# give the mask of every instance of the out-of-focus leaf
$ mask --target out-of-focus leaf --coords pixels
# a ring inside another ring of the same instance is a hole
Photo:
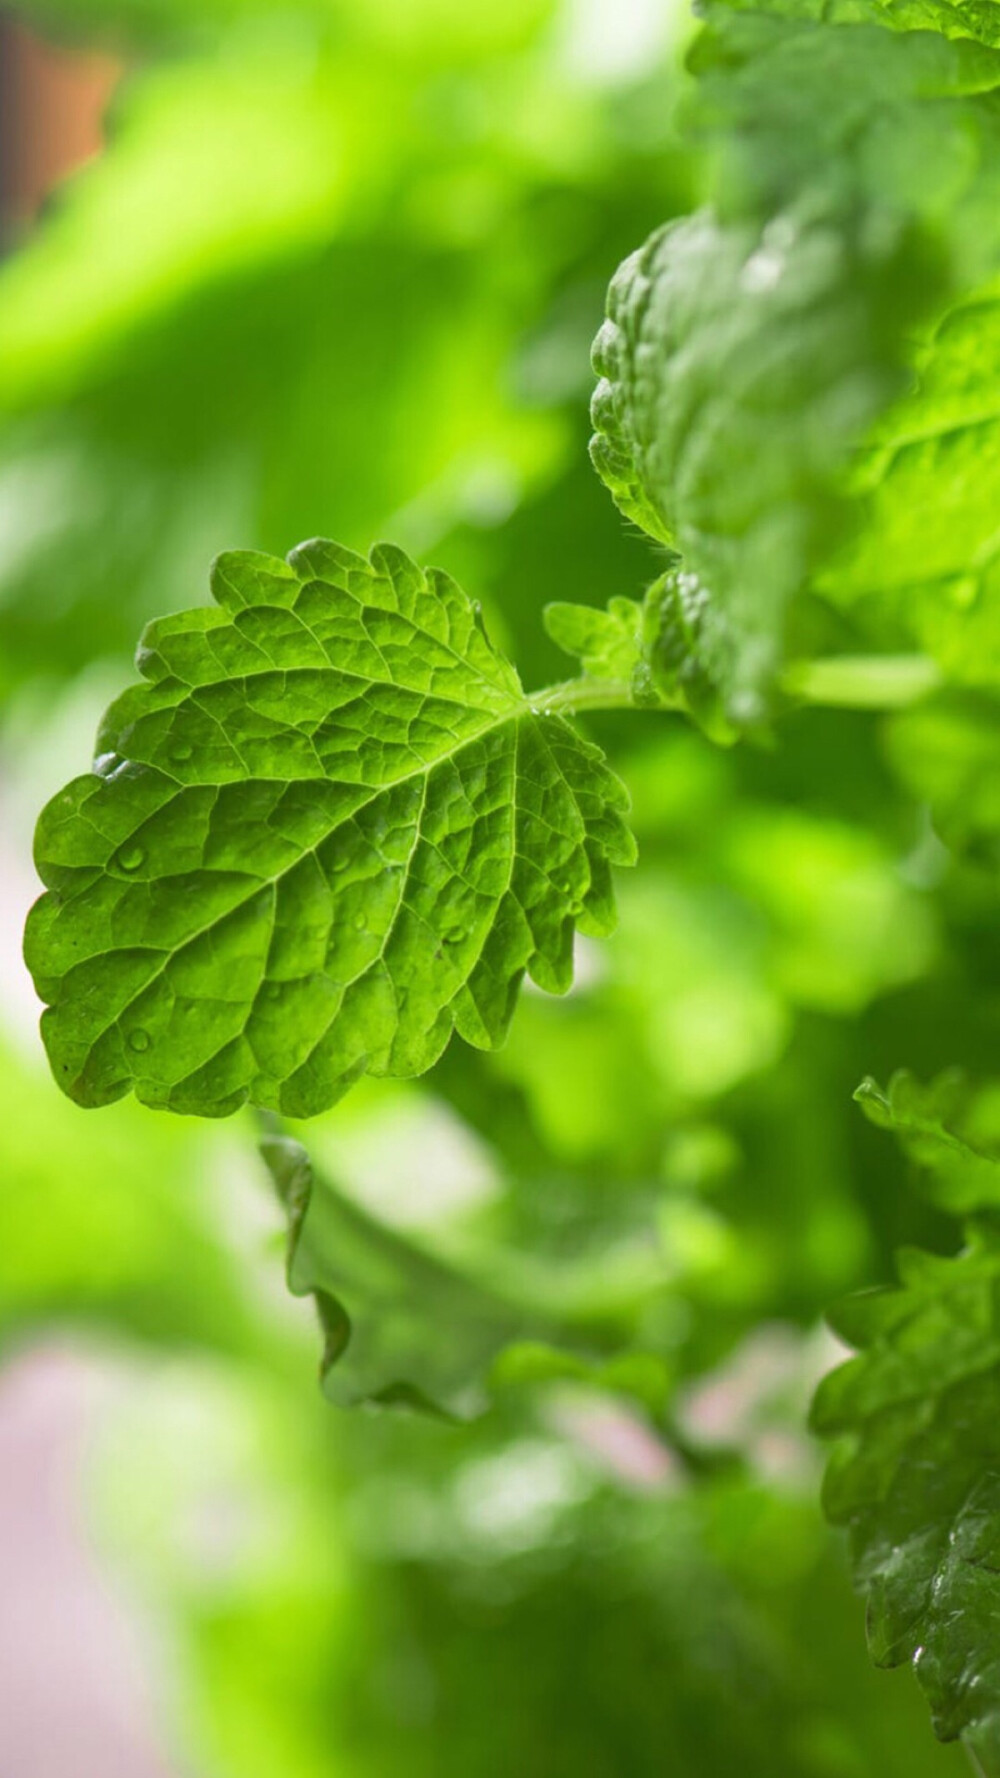
[[[317,1178],[306,1150],[289,1136],[265,1137],[261,1150],[289,1215],[289,1283],[293,1292],[315,1296],[325,1340],[322,1374],[327,1395],[343,1406],[365,1401],[464,1415],[483,1406],[485,1384],[492,1379],[505,1386],[568,1375],[582,1376],[649,1401],[652,1373],[666,1387],[662,1362],[654,1355],[630,1351],[641,1310],[662,1288],[667,1274],[654,1248],[617,1291],[608,1267],[602,1277],[582,1267],[541,1265],[535,1256],[506,1254],[498,1246],[462,1267],[376,1221],[325,1177]]]
[[[884,1092],[870,1076],[860,1084],[854,1096],[872,1123],[897,1135],[907,1155],[917,1164],[922,1190],[944,1209],[962,1215],[1000,1203],[1000,1092],[995,1085],[975,1089],[960,1070],[952,1068],[924,1086],[906,1069],[893,1074]]]
[[[565,1350],[538,1342],[526,1341],[509,1345],[499,1354],[489,1375],[493,1391],[530,1389],[563,1381],[585,1384],[595,1389],[626,1395],[641,1402],[656,1417],[662,1416],[670,1393],[671,1378],[669,1369],[662,1357],[643,1352],[627,1353],[602,1362],[587,1361]]]
[[[886,1667],[912,1661],[931,1706],[936,1731],[943,1740],[964,1735],[990,1777],[1000,1771],[1000,1666],[995,1629],[1000,1603],[1000,1292],[1000,1242],[995,1231],[981,1233],[958,1259],[945,1260],[914,1252],[900,1256],[901,1286],[849,1298],[832,1317],[836,1330],[861,1354],[826,1377],[815,1398],[814,1425],[823,1436],[838,1439],[826,1476],[824,1502],[833,1523],[848,1526],[858,1583],[867,1597],[869,1642],[875,1662]]]
[[[322,1371],[325,1391],[344,1406],[367,1400],[445,1412],[463,1392],[473,1391],[496,1352],[515,1336],[518,1322],[510,1307],[415,1245],[382,1226],[323,1180],[316,1182],[306,1149],[288,1137],[274,1136],[263,1140],[261,1150],[289,1216],[289,1287],[297,1293],[314,1295],[324,1336]]]
[[[703,671],[721,689],[729,716],[744,725],[757,717],[797,622],[793,602],[841,543],[849,512],[851,456],[903,386],[913,327],[995,271],[1000,243],[1000,136],[990,92],[1000,81],[1000,63],[992,50],[919,32],[898,35],[857,23],[834,29],[798,19],[752,16],[715,5],[693,61],[702,84],[696,119],[719,150],[715,208],[663,228],[623,265],[611,287],[608,319],[595,345],[594,460],[626,514],[680,553],[699,617],[691,633]],[[935,537],[950,534],[949,501],[982,498],[980,518],[992,508],[985,489],[969,496],[969,478],[957,459],[923,488]],[[872,527],[880,562],[898,560],[881,527]],[[977,533],[967,527],[956,547],[975,550]],[[913,514],[915,500],[899,495],[898,511]],[[967,339],[963,363],[976,362],[976,347]]]

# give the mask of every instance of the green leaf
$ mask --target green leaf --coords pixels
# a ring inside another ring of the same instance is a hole
[[[671,1371],[664,1358],[647,1352],[626,1352],[603,1362],[587,1361],[565,1350],[539,1342],[524,1341],[512,1344],[500,1353],[491,1370],[490,1381],[494,1392],[528,1390],[553,1383],[574,1382],[628,1397],[642,1404],[652,1416],[659,1417],[664,1413],[671,1391]]]
[[[789,209],[766,223],[721,223],[708,212],[665,227],[622,269],[612,286],[608,323],[597,339],[594,460],[625,512],[679,551],[699,616],[696,655],[701,673],[721,689],[733,718],[745,724],[760,717],[762,695],[781,663],[788,605],[837,537],[842,512],[836,484],[851,449],[897,388],[889,313],[903,308],[917,266],[905,240],[852,241],[836,216],[810,219]],[[628,436],[635,483],[644,489],[644,508],[629,488],[622,498],[622,436]]]
[[[706,623],[711,623],[709,605],[696,575],[686,570],[679,560],[647,590],[643,611],[643,639],[644,655],[652,685],[665,701],[679,701],[712,739],[721,744],[730,744],[736,737],[736,731],[726,715],[723,699],[703,660]]]
[[[312,542],[283,561],[249,552],[222,556],[212,572],[216,607],[184,612],[148,626],[137,659],[146,683],[127,691],[105,715],[95,771],[75,780],[42,811],[36,841],[38,869],[50,891],[30,914],[25,952],[47,1010],[42,1031],[58,1083],[83,1105],[105,1104],[132,1089],[144,1103],[202,1115],[225,1115],[247,1101],[306,1117],[332,1104],[361,1073],[415,1075],[432,1065],[455,1029],[471,1044],[492,1048],[504,1038],[524,971],[551,993],[570,987],[574,928],[601,935],[614,925],[610,865],[634,860],[625,792],[600,755],[559,716],[536,714],[511,667],[490,645],[472,601],[442,572],[419,570],[401,551],[382,545],[366,560],[331,543]]]
[[[321,1369],[325,1394],[342,1406],[369,1400],[447,1412],[457,1392],[465,1388],[516,1333],[518,1324],[510,1309],[414,1243],[379,1224],[324,1179],[317,1183],[308,1152],[292,1138],[276,1135],[264,1138],[260,1149],[289,1216],[288,1285],[294,1293],[314,1297],[325,1341]]]
[[[901,1288],[877,1290],[847,1300],[832,1318],[836,1330],[861,1354],[826,1377],[816,1396],[812,1419],[819,1434],[838,1439],[825,1479],[824,1505],[833,1523],[848,1527],[857,1581],[867,1597],[869,1642],[875,1663],[889,1667],[911,1661],[930,1704],[937,1734],[947,1741],[963,1734],[992,1778],[1000,1771],[1000,1651],[996,1628],[1000,1611],[1000,1233],[980,1232],[966,1252],[952,1261],[911,1252],[900,1256]]]
[[[650,586],[642,604],[624,597],[612,599],[606,609],[553,602],[544,609],[544,626],[557,645],[580,660],[585,679],[600,681],[608,695],[618,691],[638,707],[683,709],[717,742],[730,743],[737,733],[726,718],[718,691],[702,664],[699,649],[705,611],[696,579],[679,565],[680,559],[671,551],[674,566]]]
[[[854,1096],[872,1123],[897,1135],[907,1155],[917,1164],[921,1185],[927,1196],[947,1210],[962,1215],[1000,1203],[1000,1089],[993,1085],[975,1089],[959,1069],[949,1069],[924,1086],[906,1069],[893,1074],[884,1092],[870,1076],[860,1084]]]
[[[1000,56],[979,44],[855,23],[832,28],[808,18],[752,15],[716,5],[692,58],[700,89],[692,121],[716,153],[711,208],[658,231],[617,273],[595,350],[594,459],[622,510],[659,542],[678,550],[700,615],[692,650],[732,721],[743,726],[762,716],[783,657],[803,652],[804,593],[818,591],[831,603],[863,604],[861,591],[913,580],[925,515],[932,546],[923,573],[953,578],[980,558],[993,498],[968,472],[969,443],[951,445],[947,473],[934,482],[931,447],[917,498],[911,476],[890,499],[894,522],[868,493],[904,440],[883,441],[877,426],[936,350],[950,351],[962,328],[931,330],[951,303],[966,301],[995,274],[1000,256]],[[972,373],[982,362],[968,328],[944,385],[960,384],[965,413],[982,400]],[[932,627],[946,628],[948,613],[898,632],[882,604],[875,633],[880,646],[923,646]],[[947,545],[950,509],[962,497],[976,512]],[[934,393],[935,426],[945,427],[945,397]],[[860,533],[854,584],[847,538]],[[961,625],[961,588],[953,601],[952,626]],[[894,537],[909,526],[904,563]]]
[[[289,1217],[288,1283],[295,1294],[315,1296],[325,1340],[322,1373],[325,1394],[341,1406],[371,1401],[466,1417],[485,1405],[487,1387],[513,1389],[569,1377],[627,1394],[660,1412],[670,1380],[662,1358],[634,1346],[640,1318],[667,1283],[667,1269],[660,1256],[631,1271],[625,1285],[609,1292],[587,1266],[568,1262],[545,1266],[535,1255],[506,1253],[496,1246],[463,1257],[461,1265],[381,1223],[318,1172],[300,1142],[276,1132],[265,1137],[260,1148]]]
[[[620,681],[628,685],[642,662],[642,606],[630,598],[619,597],[610,601],[606,609],[555,601],[544,608],[543,618],[547,633],[566,653],[579,659],[585,676]]]
[[[995,517],[1000,489],[1000,295],[995,284],[977,289],[946,313],[916,358],[916,386],[881,420],[851,471],[850,488],[858,520],[854,537],[835,555],[817,581],[818,589],[878,647],[925,650],[952,683],[995,687],[1000,679],[1000,573],[995,538]]]

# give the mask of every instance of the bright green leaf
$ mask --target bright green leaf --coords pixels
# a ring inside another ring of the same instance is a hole
[[[545,628],[552,639],[567,653],[579,659],[585,675],[629,684],[642,660],[642,607],[631,598],[619,597],[612,600],[606,609],[561,602],[550,603],[543,612]]]
[[[570,987],[574,928],[601,935],[614,925],[610,864],[633,861],[624,790],[600,756],[561,716],[537,714],[483,631],[476,607],[444,573],[422,570],[387,545],[366,560],[331,543],[313,542],[283,561],[247,552],[221,556],[212,574],[216,605],[166,618],[148,627],[137,658],[146,683],[127,691],[106,713],[95,771],[73,781],[41,814],[35,846],[39,871],[49,889],[30,916],[25,952],[48,1011],[42,1029],[57,1081],[82,1104],[103,1104],[132,1089],[143,1102],[184,1112],[223,1116],[248,1100],[304,1117],[331,1105],[361,1073],[417,1075],[439,1057],[453,1030],[481,1048],[503,1040],[524,971],[551,993]]]

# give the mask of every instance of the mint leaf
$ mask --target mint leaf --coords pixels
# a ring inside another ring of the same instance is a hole
[[[606,609],[555,601],[544,608],[543,619],[547,633],[566,653],[579,659],[584,675],[630,684],[643,659],[642,634],[643,607],[634,599],[619,597],[610,601]]]
[[[510,1308],[414,1243],[379,1224],[325,1179],[317,1181],[308,1152],[291,1137],[275,1135],[264,1138],[260,1148],[289,1217],[288,1283],[293,1293],[315,1297],[324,1339],[322,1374],[324,1392],[341,1406],[371,1400],[449,1412],[457,1394],[476,1381],[486,1365],[517,1333],[519,1323]]]
[[[1000,1204],[1000,1090],[993,1085],[975,1089],[960,1070],[951,1068],[924,1086],[907,1070],[896,1071],[884,1092],[870,1076],[862,1081],[854,1095],[872,1124],[896,1134],[908,1156],[917,1164],[922,1189],[936,1204],[959,1215]]]
[[[850,533],[869,537],[864,568],[880,560],[875,588],[910,571],[921,546],[911,513],[925,506],[911,495],[896,502],[910,525],[906,564],[897,565],[877,510],[866,531],[868,490],[877,471],[878,426],[927,357],[932,329],[947,308],[994,277],[1000,257],[1000,124],[993,95],[1000,84],[1000,56],[979,44],[855,23],[832,28],[804,17],[755,16],[715,5],[692,57],[700,88],[691,119],[716,156],[711,208],[658,231],[619,271],[610,290],[608,318],[595,345],[594,460],[623,511],[658,541],[679,551],[702,612],[694,652],[737,726],[760,719],[784,655],[809,652],[807,592],[838,604]],[[957,553],[981,546],[990,493],[972,491],[957,454],[943,486],[921,485],[937,555],[954,579]],[[963,477],[977,514],[946,551],[938,548]],[[878,640],[899,647],[888,612],[882,610]],[[903,646],[924,645],[920,627],[903,635]],[[976,351],[965,348],[965,373],[977,364]]]
[[[977,289],[947,312],[915,359],[916,386],[881,419],[853,467],[849,483],[859,520],[854,537],[836,553],[817,582],[819,592],[848,616],[869,643],[892,649],[920,648],[938,662],[946,678],[956,684],[995,686],[1000,678],[1000,573],[995,536],[1000,477],[1000,297],[994,284]]]
[[[594,399],[594,460],[625,512],[679,551],[699,615],[696,657],[701,675],[720,689],[733,720],[752,723],[763,712],[762,695],[781,662],[787,606],[836,536],[841,513],[834,486],[850,448],[893,394],[897,372],[883,325],[897,285],[914,270],[898,237],[867,246],[851,241],[838,215],[810,217],[789,209],[764,222],[721,223],[707,211],[661,230],[620,272],[612,286],[608,320],[595,348],[595,366],[602,377]],[[625,480],[620,466],[626,451],[633,469]]]
[[[1000,1233],[979,1231],[968,1251],[951,1261],[912,1252],[899,1257],[901,1288],[873,1291],[847,1300],[831,1319],[836,1330],[861,1354],[823,1379],[814,1403],[813,1424],[821,1435],[838,1439],[825,1479],[824,1505],[833,1523],[848,1527],[856,1578],[868,1601],[868,1638],[875,1663],[889,1668],[911,1660],[930,1703],[936,1732],[945,1741],[963,1734],[990,1776],[1000,1773],[1000,1650],[996,1630],[1000,1608]]]
[[[721,744],[730,744],[736,737],[736,730],[728,719],[723,698],[704,660],[705,628],[711,624],[711,604],[696,576],[678,561],[648,589],[643,608],[643,653],[653,686],[665,701],[680,702],[711,738]]]
[[[401,551],[382,545],[366,560],[331,543],[312,542],[282,561],[250,552],[221,556],[212,573],[216,607],[180,613],[148,627],[137,658],[146,683],[124,693],[105,716],[95,771],[75,780],[42,811],[35,844],[38,869],[49,890],[30,914],[25,952],[47,1010],[41,1028],[56,1079],[80,1104],[105,1104],[132,1089],[143,1102],[187,1113],[225,1116],[247,1100],[303,1117],[331,1105],[361,1073],[415,1075],[434,1063],[454,1030],[481,1048],[503,1040],[524,972],[552,993],[571,985],[573,928],[605,934],[614,922],[610,865],[634,859],[623,788],[601,757],[560,715],[538,715],[483,631],[476,607],[444,573],[419,570]]]
[[[464,1416],[485,1405],[487,1387],[509,1390],[569,1376],[629,1395],[656,1411],[662,1410],[669,1380],[664,1360],[635,1346],[641,1319],[669,1283],[669,1269],[660,1255],[651,1251],[647,1265],[630,1264],[622,1284],[599,1277],[584,1263],[546,1264],[532,1253],[507,1253],[494,1245],[460,1265],[377,1221],[315,1169],[304,1146],[289,1136],[274,1132],[262,1140],[261,1151],[289,1217],[288,1283],[295,1294],[315,1296],[325,1341],[322,1371],[324,1392],[340,1406],[370,1401]]]
[[[580,660],[585,680],[591,680],[609,701],[615,694],[639,707],[682,709],[717,742],[730,743],[737,735],[726,717],[719,694],[701,662],[699,647],[705,613],[698,583],[679,565],[679,558],[672,552],[673,567],[650,586],[642,604],[624,597],[612,599],[606,609],[556,602],[544,608],[545,627],[556,644]]]

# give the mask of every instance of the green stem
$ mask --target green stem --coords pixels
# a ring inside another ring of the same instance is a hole
[[[834,656],[808,661],[794,662],[782,673],[781,684],[786,693],[809,704],[845,708],[887,710],[906,707],[926,695],[942,682],[938,665],[923,654],[904,655]]]
[[[781,674],[779,685],[786,695],[808,705],[865,710],[895,710],[914,704],[942,683],[938,665],[923,654],[892,655],[844,655],[790,663]],[[539,714],[574,714],[589,711],[637,708],[629,680],[606,680],[582,676],[535,691],[527,699],[532,710]],[[684,709],[683,699],[662,696],[658,707],[667,710]]]
[[[553,685],[529,694],[528,701],[533,711],[539,714],[571,714],[586,710],[610,710],[636,707],[630,682],[581,677]]]

